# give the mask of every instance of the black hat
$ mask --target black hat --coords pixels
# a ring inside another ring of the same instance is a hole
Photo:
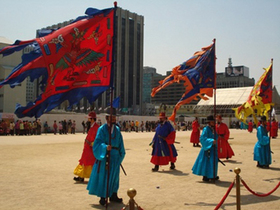
[[[111,114],[111,107],[107,107],[106,110],[106,116],[110,116]],[[112,116],[116,116],[116,109],[114,108],[112,108]]]
[[[266,121],[266,119],[267,121],[266,116],[262,116],[261,119],[261,121]]]
[[[206,122],[208,122],[215,121],[213,115],[208,115],[210,116],[207,116]]]

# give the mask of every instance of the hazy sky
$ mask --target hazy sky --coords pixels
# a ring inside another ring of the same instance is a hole
[[[273,83],[280,93],[280,0],[168,0],[118,0],[118,6],[144,16],[144,66],[151,66],[156,68],[158,73],[164,74],[193,55],[193,53],[199,50],[203,47],[211,44],[213,39],[216,38],[216,54],[217,58],[216,65],[217,72],[223,72],[228,63],[228,58],[231,57],[234,66],[243,65],[249,67],[250,75],[257,81],[263,72],[263,68],[269,66],[271,58],[274,58],[273,73]],[[36,30],[51,25],[71,19],[84,14],[85,8],[92,7],[101,9],[113,7],[113,1],[103,0],[0,0],[1,6],[0,18],[1,22],[0,35],[12,41],[18,40],[27,40],[35,38]]]

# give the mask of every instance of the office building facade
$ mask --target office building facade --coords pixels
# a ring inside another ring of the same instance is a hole
[[[0,88],[0,113],[14,113],[15,109],[15,105],[18,103],[25,107],[26,103],[26,81],[21,82],[23,83],[17,85],[13,88],[12,89],[9,85],[5,85]],[[12,71],[21,61],[22,51],[18,51],[20,52],[16,52],[11,55],[3,57],[1,55],[0,62],[0,81],[2,81],[10,75]],[[0,49],[7,46],[14,43],[11,41],[3,37],[0,37]]]
[[[121,113],[127,114],[140,115],[142,114],[142,101],[143,67],[143,53],[144,31],[144,17],[123,9],[121,8],[117,8],[115,21],[115,38],[114,42],[115,46],[115,50],[114,55],[115,55],[114,76],[114,97],[120,97],[120,109]],[[101,97],[101,102],[99,98],[96,103],[98,107],[106,107],[110,100],[109,95],[107,90],[107,93],[103,93]]]

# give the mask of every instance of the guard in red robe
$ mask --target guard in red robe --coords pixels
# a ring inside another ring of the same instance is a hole
[[[77,167],[75,168],[74,173],[78,177],[74,177],[74,180],[78,182],[83,182],[85,178],[89,178],[91,174],[92,168],[94,164],[95,160],[95,158],[93,154],[93,148],[92,150],[93,145],[99,126],[96,122],[96,113],[94,112],[90,112],[88,116],[88,120],[90,123],[90,128],[84,142],[84,146],[83,151],[81,158]]]
[[[270,131],[271,127],[270,121],[267,121],[266,128],[267,132],[270,132],[271,130]]]
[[[190,138],[190,142],[193,143],[193,147],[200,147],[199,143],[200,133],[200,125],[198,121],[198,120],[197,116],[194,121],[192,123],[192,132]]]
[[[273,117],[271,125],[271,136],[272,138],[276,138],[278,135],[278,123]]]
[[[252,133],[253,129],[253,123],[251,119],[250,122],[248,124],[248,132]]]
[[[225,123],[222,122],[222,117],[219,115],[217,115],[217,120],[216,129],[218,137],[218,158],[227,158],[225,159],[231,158],[234,154],[234,153],[231,147],[228,142],[229,137],[230,133],[228,127]]]

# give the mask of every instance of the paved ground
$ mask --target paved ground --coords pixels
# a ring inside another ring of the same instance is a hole
[[[231,130],[231,136],[230,143],[235,153],[234,157],[230,160],[225,162],[226,166],[219,165],[219,172],[220,180],[215,183],[203,183],[200,177],[192,174],[191,169],[200,149],[192,146],[189,142],[190,131],[178,131],[176,141],[181,143],[175,145],[178,151],[178,160],[174,171],[169,170],[169,166],[160,167],[159,172],[150,172],[153,166],[150,162],[151,147],[148,146],[155,133],[123,133],[127,155],[123,163],[127,176],[121,172],[119,195],[125,200],[123,205],[110,204],[108,209],[119,210],[128,202],[127,190],[134,187],[137,191],[136,202],[145,210],[212,209],[218,204],[235,178],[234,168],[239,167],[241,171],[240,176],[253,190],[262,193],[266,193],[272,190],[280,181],[280,139],[272,139],[271,145],[273,152],[273,162],[270,169],[261,169],[256,167],[256,162],[253,161],[253,148],[256,141],[256,133],[249,133],[244,130]],[[85,184],[78,184],[73,181],[73,171],[77,164],[82,151],[85,134],[61,135],[44,134],[40,136],[0,136],[0,164],[1,168],[0,175],[1,179],[0,184],[0,209],[7,210],[50,210],[105,209],[99,205],[97,197],[88,195]],[[242,209],[268,209],[272,210],[280,208],[280,189],[276,190],[273,194],[267,197],[256,197],[249,192],[241,185],[241,195]],[[234,186],[221,209],[227,210],[236,209],[236,190]]]

